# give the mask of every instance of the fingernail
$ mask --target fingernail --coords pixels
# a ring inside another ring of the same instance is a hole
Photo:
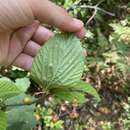
[[[82,29],[75,33],[75,34],[78,38],[83,39],[85,36],[86,30],[87,29],[83,28]]]
[[[74,23],[77,28],[81,28],[85,25],[84,24],[82,21],[75,18],[73,18]]]

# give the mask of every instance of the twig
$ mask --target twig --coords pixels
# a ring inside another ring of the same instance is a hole
[[[97,10],[102,12],[111,16],[115,16],[115,14],[105,10],[101,8],[96,5],[95,6],[87,5],[83,5],[79,6],[75,6],[71,8],[74,9],[79,8],[84,9],[88,9],[86,8]]]
[[[98,10],[103,12],[104,13],[114,17],[115,15],[115,14],[105,10],[98,7],[97,8]]]
[[[97,9],[95,9],[92,16],[90,17],[86,23],[87,26],[89,23],[90,23],[97,13]]]
[[[100,11],[106,14],[111,16],[115,16],[115,14],[105,10],[99,7],[99,5],[103,2],[105,1],[103,0],[101,1],[95,5],[94,6],[88,5],[80,5],[82,6],[78,5],[81,1],[76,4],[74,4],[67,10],[70,11],[68,10],[79,8],[84,9],[89,8],[90,9],[94,9],[93,15],[90,17],[86,24],[87,26],[93,18],[94,18],[98,11]]]

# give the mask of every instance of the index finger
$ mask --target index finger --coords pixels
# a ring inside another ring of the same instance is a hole
[[[30,4],[35,18],[42,22],[47,23],[47,24],[55,26],[64,31],[72,32],[76,32],[80,31],[83,27],[84,26],[83,22],[77,19],[75,19],[68,15],[68,13],[62,8],[47,0],[30,0]]]

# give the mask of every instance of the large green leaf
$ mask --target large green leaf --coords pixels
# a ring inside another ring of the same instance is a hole
[[[21,93],[21,92],[18,88],[13,82],[5,80],[0,80],[0,98],[2,98],[6,99],[17,95]]]
[[[33,62],[32,69],[32,76],[35,81],[40,84],[45,88],[56,88],[54,87],[65,85],[63,86],[68,86],[77,82],[81,77],[83,71],[84,65],[84,61],[83,50],[80,42],[75,36],[68,34],[57,34],[57,35],[50,39],[42,48],[39,53],[36,57]]]
[[[6,130],[7,124],[7,122],[6,113],[0,110],[0,130]]]
[[[81,80],[81,81],[78,82],[75,86],[76,87],[71,88],[76,91],[76,90],[82,92],[80,93],[84,92],[82,93],[87,93],[93,96],[98,100],[96,101],[100,101],[100,98],[95,88],[88,83],[85,82]]]
[[[34,98],[30,96],[25,94],[26,93],[22,93],[19,95],[8,99],[5,103],[8,107],[7,106],[7,111],[8,125],[7,130],[17,130],[19,127],[19,130],[31,130],[35,127],[38,122],[35,120],[34,115],[35,104],[33,105],[26,105],[22,106],[17,104],[23,104],[24,99],[28,97],[31,101],[34,101]],[[13,105],[14,103],[15,105],[15,106]]]
[[[8,124],[7,130],[31,130],[35,127],[38,122],[37,123],[33,115],[34,111],[34,109],[35,105],[29,105],[31,106],[27,106],[17,107],[15,108],[10,110],[10,111],[7,112]]]
[[[85,82],[81,80],[81,81],[78,82],[74,85],[66,87],[67,86],[63,86],[60,88],[54,88],[50,90],[51,94],[55,95],[54,96],[59,98],[60,99],[64,100],[73,101],[75,99],[77,99],[80,103],[84,103],[86,101],[85,94],[86,93],[91,95],[96,98],[96,99],[99,103],[100,99],[100,98],[95,88],[88,83]]]

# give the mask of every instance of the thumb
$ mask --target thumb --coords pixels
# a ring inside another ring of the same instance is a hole
[[[64,31],[75,32],[76,32],[82,29],[83,27],[84,26],[82,21],[75,19],[69,16],[67,12],[62,8],[47,0],[29,0],[32,10],[33,13],[35,18],[39,20],[41,22],[47,23],[47,24],[55,26]]]

